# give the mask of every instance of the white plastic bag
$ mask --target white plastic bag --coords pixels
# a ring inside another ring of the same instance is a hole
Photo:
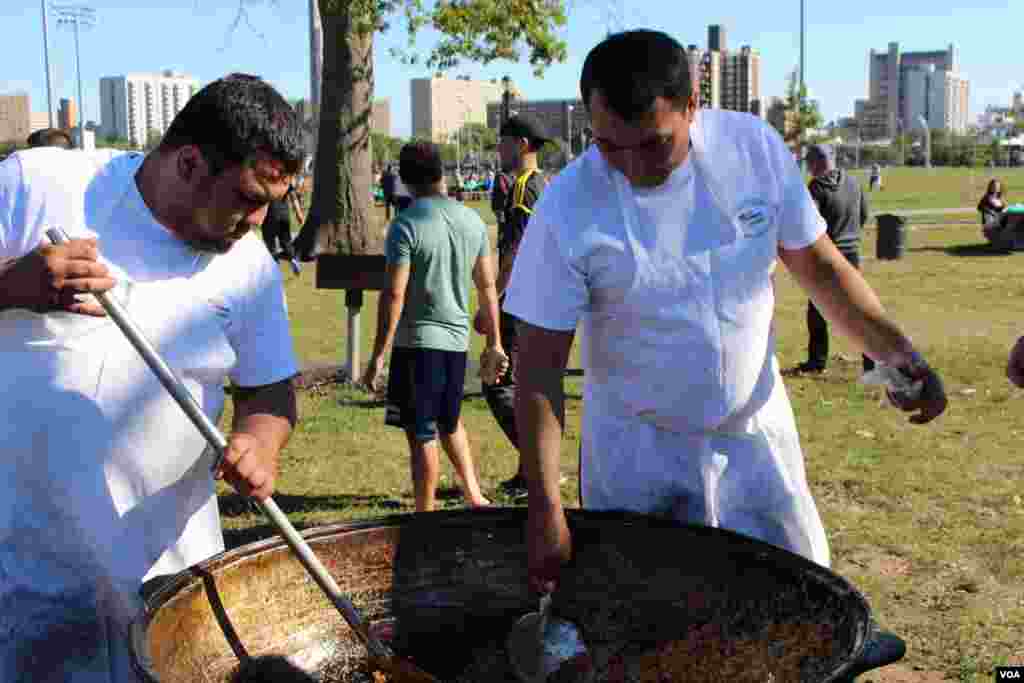
[[[897,368],[878,363],[875,368],[863,374],[859,381],[866,385],[877,385],[884,386],[889,392],[900,395],[909,400],[915,400],[919,398],[923,390],[924,380],[913,381],[900,372]]]

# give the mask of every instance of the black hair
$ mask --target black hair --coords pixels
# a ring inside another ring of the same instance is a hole
[[[693,92],[692,76],[688,56],[682,45],[666,33],[649,30],[632,30],[610,35],[590,51],[585,60],[582,71],[580,85],[583,102],[589,112],[591,96],[596,89],[601,92],[611,110],[626,122],[633,122],[651,111],[656,97],[666,98],[678,109],[684,109]]]
[[[31,148],[42,147],[61,147],[67,149],[73,149],[74,147],[71,137],[66,131],[54,128],[43,128],[35,131],[29,135],[26,141],[27,145]]]
[[[256,76],[233,73],[205,86],[189,99],[168,128],[160,144],[161,149],[172,150],[191,144],[197,146],[215,176],[229,166],[243,163],[259,150],[284,164],[286,171],[291,174],[298,172],[303,162],[303,146],[301,123],[298,114],[272,86]]]
[[[405,185],[420,188],[432,185],[440,181],[443,176],[443,167],[439,149],[436,144],[424,141],[415,141],[402,146],[399,156],[399,176]]]

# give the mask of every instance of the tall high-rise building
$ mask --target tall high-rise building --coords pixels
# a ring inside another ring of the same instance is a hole
[[[58,111],[58,123],[57,127],[64,130],[70,130],[78,125],[78,119],[76,103],[73,99],[61,98]]]
[[[708,50],[720,52],[724,53],[728,51],[726,40],[726,31],[724,27],[720,25],[708,25]]]
[[[760,71],[760,53],[749,46],[743,46],[739,52],[724,53],[722,59],[722,83],[721,108],[730,110],[753,113],[764,117],[761,104]]]
[[[30,133],[31,115],[29,94],[14,94],[12,95],[0,95],[0,142],[16,142],[23,143]]]
[[[689,45],[686,49],[690,67],[693,86],[697,94],[698,106],[704,108],[719,108],[721,104],[722,76],[722,53],[714,50],[702,50],[695,45]]]
[[[103,136],[127,139],[133,146],[144,146],[153,135],[162,136],[175,116],[199,88],[199,82],[196,78],[172,71],[166,70],[158,74],[138,73],[100,78],[101,130]]]
[[[968,116],[966,96],[969,86],[967,79],[959,73],[959,52],[952,43],[945,50],[901,53],[898,42],[890,42],[886,51],[871,50],[869,54],[869,93],[858,119],[864,139],[878,139],[892,137],[919,126],[919,117],[924,117],[932,127],[963,132],[966,128]]]
[[[487,124],[487,112],[488,104],[501,101],[504,87],[498,80],[478,81],[465,78],[449,78],[435,77],[412,79],[410,83],[412,111],[412,137],[441,143],[453,141],[456,133],[469,123]]]

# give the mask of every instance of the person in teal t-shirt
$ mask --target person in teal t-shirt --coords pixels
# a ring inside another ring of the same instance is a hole
[[[502,346],[498,321],[498,300],[495,286],[496,270],[485,225],[476,212],[445,196],[441,157],[436,145],[421,142],[405,145],[399,156],[399,177],[413,195],[413,203],[395,217],[388,230],[385,251],[389,283],[382,292],[378,309],[378,326],[373,353],[363,378],[364,385],[375,391],[383,374],[385,354],[391,349],[387,391],[386,423],[404,429],[410,447],[416,511],[433,510],[439,474],[438,440],[453,464],[468,503],[473,506],[489,505],[479,486],[460,412],[469,343],[470,282],[474,282],[487,320],[482,328],[488,342],[481,358],[481,376],[486,383],[493,383],[509,364]]]

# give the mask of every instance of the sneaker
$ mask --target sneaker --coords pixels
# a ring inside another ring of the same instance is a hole
[[[826,368],[823,364],[815,363],[809,361],[805,361],[785,371],[783,374],[789,376],[796,376],[806,374],[821,374],[825,372]]]
[[[522,494],[527,492],[527,484],[525,478],[518,473],[511,478],[500,483],[498,487],[503,493],[511,495],[516,494]]]
[[[518,473],[506,481],[499,483],[498,489],[507,495],[522,495],[526,493],[528,489],[526,480]],[[564,474],[560,474],[559,479],[559,485],[564,485],[568,482],[568,478]]]
[[[302,267],[299,261],[294,257],[289,260],[293,272],[297,277],[301,273]]]

